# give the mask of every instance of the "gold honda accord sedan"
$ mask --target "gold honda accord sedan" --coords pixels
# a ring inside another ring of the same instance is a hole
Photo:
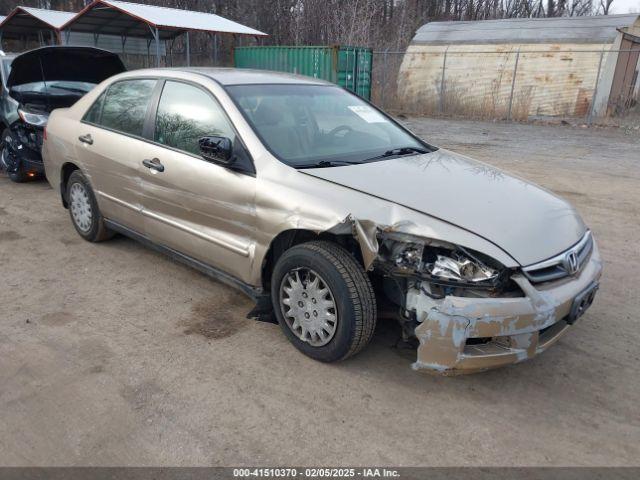
[[[487,165],[424,142],[372,105],[333,84],[310,78],[263,71],[188,68],[140,70],[117,75],[102,83],[70,108],[53,110],[46,129],[43,151],[47,180],[58,190],[78,234],[91,243],[106,240],[116,233],[125,234],[242,290],[256,301],[255,316],[274,315],[288,339],[304,354],[324,362],[340,361],[361,351],[372,338],[378,316],[393,317],[400,323],[404,339],[418,347],[414,368],[444,374],[468,373],[530,359],[552,345],[579,319],[595,298],[602,267],[595,239],[575,210],[565,201],[546,190]]]

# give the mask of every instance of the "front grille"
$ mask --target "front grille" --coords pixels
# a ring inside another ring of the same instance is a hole
[[[566,251],[548,260],[532,265],[523,268],[523,272],[532,283],[540,283],[560,279],[579,272],[587,262],[593,248],[593,240],[590,231],[587,231],[583,238],[575,245]],[[571,254],[575,255],[575,271],[572,267],[569,257]]]
[[[528,346],[518,346],[514,341],[515,334],[505,336],[470,338],[466,340],[463,352],[466,356],[483,356],[507,354],[519,350],[526,349]],[[546,349],[569,325],[565,317],[557,322],[538,331],[537,349]]]

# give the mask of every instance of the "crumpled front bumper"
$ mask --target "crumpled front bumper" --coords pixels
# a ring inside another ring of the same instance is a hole
[[[447,375],[476,372],[522,361],[533,357],[553,345],[570,327],[567,321],[574,298],[599,279],[602,271],[602,264],[597,247],[594,242],[593,250],[587,263],[577,275],[545,285],[533,286],[524,275],[519,274],[512,277],[524,292],[524,296],[512,298],[494,298],[446,297],[440,300],[434,300],[415,288],[407,293],[407,309],[415,311],[419,323],[414,332],[420,343],[417,353],[417,361],[412,365],[415,370],[425,369],[432,372]],[[483,339],[480,343],[468,339]]]
[[[21,167],[26,172],[37,174],[44,174],[44,166],[41,153],[42,137],[42,130],[34,127],[25,127],[21,122],[17,122],[12,125],[10,136],[10,140],[4,139],[6,152],[3,152],[3,162],[8,172],[15,172],[19,171]]]

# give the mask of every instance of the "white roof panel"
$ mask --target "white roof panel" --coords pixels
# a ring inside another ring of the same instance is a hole
[[[100,3],[107,5],[120,10],[138,18],[159,28],[165,27],[166,28],[190,30],[198,30],[215,32],[245,34],[246,35],[263,36],[267,34],[214,14],[179,9],[126,2],[115,0],[100,0]]]
[[[411,44],[443,45],[472,44],[554,43],[606,43],[613,42],[617,36],[619,29],[632,26],[639,20],[639,14],[568,17],[538,18],[527,18],[469,21],[449,21],[428,23],[419,28]]]
[[[76,13],[43,9],[19,6],[18,8],[26,12],[56,29],[58,29],[76,15]]]

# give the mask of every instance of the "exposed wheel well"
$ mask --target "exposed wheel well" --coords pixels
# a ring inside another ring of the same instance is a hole
[[[355,238],[349,235],[336,235],[329,233],[323,232],[319,234],[313,231],[302,229],[292,229],[281,232],[274,238],[264,259],[262,267],[262,284],[265,292],[269,292],[271,287],[271,276],[274,267],[281,255],[288,249],[296,245],[310,241],[317,240],[326,240],[340,245],[348,251],[362,266],[363,262],[360,247]]]
[[[60,192],[62,203],[65,208],[68,208],[68,204],[67,200],[66,189],[67,183],[73,171],[80,169],[78,166],[72,163],[68,162],[63,165],[61,170],[60,181]]]

